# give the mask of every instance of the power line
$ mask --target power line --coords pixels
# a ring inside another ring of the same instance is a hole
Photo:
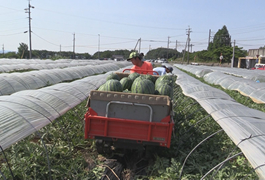
[[[14,31],[21,30],[23,29],[24,31],[26,27],[24,27],[22,28],[12,29],[0,31],[1,32],[8,32],[13,31],[16,30]]]
[[[10,19],[2,20],[0,22],[13,22],[18,20],[22,20],[23,19],[24,20],[26,18],[18,18],[14,19]]]
[[[10,34],[0,35],[1,36],[12,36],[13,35],[24,34],[21,32],[17,33],[14,33]]]
[[[15,11],[19,11],[20,12],[21,11],[22,13],[23,10],[11,8],[9,7],[7,7],[0,5],[0,7],[8,9]]]
[[[75,15],[70,14],[66,13],[58,12],[59,11],[54,11],[38,8],[39,9],[45,11],[51,12],[53,13],[65,15],[75,17],[81,18],[88,19],[96,21],[109,23],[112,24],[118,24],[120,25],[131,26],[145,28],[151,28],[160,29],[175,30],[183,30],[185,29],[179,28],[163,27],[159,26],[159,27],[150,26],[140,25],[132,24],[117,22],[108,21],[100,19],[89,18],[87,17]]]
[[[60,46],[60,45],[53,43],[43,38],[36,34],[37,33],[32,32],[34,35],[47,42],[51,44],[56,46]]]

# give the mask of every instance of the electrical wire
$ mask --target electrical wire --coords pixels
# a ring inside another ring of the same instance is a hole
[[[6,30],[0,31],[1,32],[8,32],[16,30],[16,31],[22,29],[26,29],[28,27],[22,27],[24,28],[19,28]]]
[[[36,33],[33,32],[31,33],[43,40],[53,45],[60,47],[60,45],[53,43],[43,38],[36,34]]]
[[[23,10],[11,8],[0,5],[0,7],[12,10],[14,11],[23,12]]]
[[[1,36],[11,36],[19,34],[23,34],[21,31],[20,33],[16,33],[10,34],[0,35]]]
[[[160,27],[148,26],[140,25],[132,24],[117,22],[108,21],[100,19],[90,18],[82,16],[72,15],[73,14],[64,13],[56,11],[49,10],[40,8],[37,8],[40,10],[54,13],[59,14],[75,17],[79,18],[88,19],[96,21],[109,23],[112,24],[116,24],[120,25],[131,26],[145,28],[159,29],[176,30],[184,30],[186,29],[178,28],[164,27],[158,26]]]

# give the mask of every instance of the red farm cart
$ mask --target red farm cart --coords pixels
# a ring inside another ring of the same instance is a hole
[[[133,149],[137,149],[147,145],[162,146],[169,148],[171,141],[171,137],[174,125],[173,119],[172,102],[169,96],[144,94],[128,93],[123,92],[103,91],[94,90],[90,92],[87,105],[89,109],[85,115],[85,139],[96,139],[97,149],[100,153],[105,146],[109,147]],[[130,73],[117,73],[120,78],[127,77]],[[159,76],[154,75],[157,79]]]

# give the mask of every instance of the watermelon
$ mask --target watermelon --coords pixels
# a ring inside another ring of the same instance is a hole
[[[144,79],[140,77],[139,77],[135,79],[132,85],[131,90],[132,93],[150,94],[154,94],[155,92],[155,87],[153,82],[147,79]]]
[[[101,85],[98,89],[100,91],[104,91],[105,86],[104,88],[105,84]]]
[[[162,82],[171,86],[172,88],[174,81],[174,77],[170,75],[162,75],[164,76],[160,76],[156,81],[155,84],[155,88],[157,88],[160,83],[161,82]]]
[[[121,79],[120,82],[122,86],[123,90],[124,90],[128,89],[130,92],[131,88],[132,85],[133,81],[134,80],[129,79],[131,78],[125,77]]]
[[[128,78],[130,78],[133,82],[138,76],[139,78],[140,74],[135,72],[130,74],[129,74]]]
[[[156,80],[156,78],[155,77],[149,74],[143,74],[145,75],[140,75],[145,79],[151,80],[154,84]]]
[[[113,79],[120,80],[119,76],[115,73],[112,73],[108,75],[106,79],[107,81],[111,79]]]
[[[166,95],[170,97],[171,99],[173,96],[173,89],[170,85],[163,83],[159,83],[158,87],[156,88],[156,92],[157,91],[159,95]]]
[[[122,86],[120,82],[121,81],[119,81],[115,79],[111,79],[109,80],[103,85],[102,90],[103,91],[116,91],[121,92],[123,91]]]

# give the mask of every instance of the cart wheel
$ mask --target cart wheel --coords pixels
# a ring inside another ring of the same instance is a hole
[[[112,150],[111,149],[111,144],[109,143],[105,143],[104,146],[104,152],[107,154],[111,154]]]
[[[96,139],[96,149],[99,154],[103,154],[104,152],[104,144],[103,140],[99,139]]]
[[[123,178],[120,176],[122,176],[122,172],[124,168],[122,164],[116,160],[111,159],[107,159],[107,161],[105,163],[105,169],[103,174],[100,180],[119,179]]]

